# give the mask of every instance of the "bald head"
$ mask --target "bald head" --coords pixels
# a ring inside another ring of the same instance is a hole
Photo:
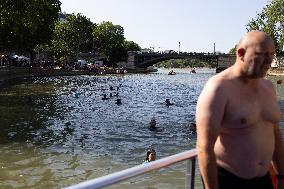
[[[267,34],[265,32],[253,30],[247,33],[240,41],[237,47],[236,52],[237,59],[236,60],[235,68],[244,76],[252,78],[257,78],[264,77],[270,66],[274,57],[275,53],[275,47],[273,39]]]
[[[245,50],[250,47],[254,47],[260,44],[266,45],[270,45],[274,47],[275,48],[274,42],[272,38],[267,34],[265,32],[254,30],[252,30],[244,35],[244,36],[240,41],[237,47],[237,50],[241,48],[245,49]]]

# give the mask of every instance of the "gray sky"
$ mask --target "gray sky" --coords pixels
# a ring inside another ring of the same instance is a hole
[[[126,39],[137,43],[143,48],[155,47],[155,51],[167,50],[172,49],[178,51],[178,42],[181,42],[181,51],[194,52],[213,52],[213,43],[216,43],[216,51],[227,52],[235,45],[246,31],[245,25],[261,11],[269,1],[267,0],[61,0],[62,4],[62,11],[68,13],[81,13],[90,19],[92,22],[99,23],[103,21],[110,21],[114,24],[121,25],[124,29]]]

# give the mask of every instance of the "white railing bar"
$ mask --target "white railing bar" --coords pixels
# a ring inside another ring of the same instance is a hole
[[[163,168],[176,163],[189,159],[195,158],[197,155],[197,149],[193,149],[167,157],[148,163],[140,165],[130,168],[117,172],[104,176],[94,179],[77,184],[72,186],[66,187],[66,189],[95,189],[105,187],[111,185],[115,183],[120,182],[133,177],[158,169]]]

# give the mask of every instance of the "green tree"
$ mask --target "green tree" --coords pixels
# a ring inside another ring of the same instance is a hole
[[[120,61],[126,61],[127,59],[128,54],[126,53],[129,51],[140,51],[141,49],[141,47],[136,43],[132,41],[129,41],[125,40],[123,44],[123,49],[121,49],[119,57],[117,59]]]
[[[77,59],[80,53],[84,53],[91,52],[93,47],[93,40],[92,33],[94,29],[95,24],[90,21],[90,19],[80,14],[76,15],[72,14],[67,16],[66,21],[57,21],[54,32],[54,37],[52,43],[53,54],[56,61],[66,61],[68,57],[69,59],[73,60]]]
[[[129,41],[125,40],[124,43],[124,47],[127,53],[127,51],[140,51],[141,49],[141,47],[136,43],[132,41]]]
[[[124,31],[123,27],[119,25],[115,25],[111,22],[105,22],[105,21],[97,25],[93,32],[94,42],[94,46],[96,51],[102,53],[108,57],[110,61],[114,63],[115,62],[123,61],[125,56],[125,51],[124,46],[125,40],[124,35]]]
[[[67,61],[67,57],[72,60],[75,60],[77,54],[75,50],[77,49],[72,41],[72,37],[70,33],[71,28],[68,22],[64,22],[58,21],[56,24],[54,33],[54,37],[52,41],[51,50],[52,51],[51,56],[53,57],[53,61],[58,62],[62,62],[59,60]]]
[[[247,25],[247,29],[248,31],[255,30],[260,30],[265,32],[269,34],[274,40],[276,45],[276,49],[277,53],[281,52],[284,42],[284,1],[282,0],[271,0],[268,5],[267,5],[263,8],[262,12],[257,14],[256,18],[250,20],[248,24]]]
[[[44,44],[51,40],[54,28],[55,21],[57,21],[59,17],[60,8],[61,4],[59,0],[1,0],[0,7],[0,49],[5,51],[28,52],[31,54],[31,59],[33,59],[33,51],[36,46],[40,44]]]
[[[236,46],[234,47],[229,50],[229,54],[235,55],[236,53]]]
[[[68,41],[71,45],[76,53],[83,52],[88,52],[92,51],[93,41],[92,33],[95,26],[90,20],[90,19],[83,15],[79,14],[76,15],[72,14],[67,17],[67,21],[68,25],[67,29],[69,29],[68,34],[69,38]]]

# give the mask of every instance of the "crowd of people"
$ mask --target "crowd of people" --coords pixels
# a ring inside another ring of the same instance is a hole
[[[10,56],[3,54],[1,55],[0,53],[0,66],[7,66],[5,67],[9,66],[18,67],[26,68],[30,66],[30,63],[29,58],[22,56]]]
[[[123,74],[127,73],[127,70],[123,67],[119,67],[115,65],[115,64],[111,66],[105,65],[98,65],[94,63],[69,62],[61,63],[57,62],[53,62],[49,60],[42,59],[38,59],[34,60],[31,64],[30,58],[24,56],[12,55],[14,56],[4,54],[0,54],[0,67],[24,68],[31,68],[52,69],[59,69],[72,71],[73,70],[77,70],[88,71],[88,72],[96,75],[113,74]]]

